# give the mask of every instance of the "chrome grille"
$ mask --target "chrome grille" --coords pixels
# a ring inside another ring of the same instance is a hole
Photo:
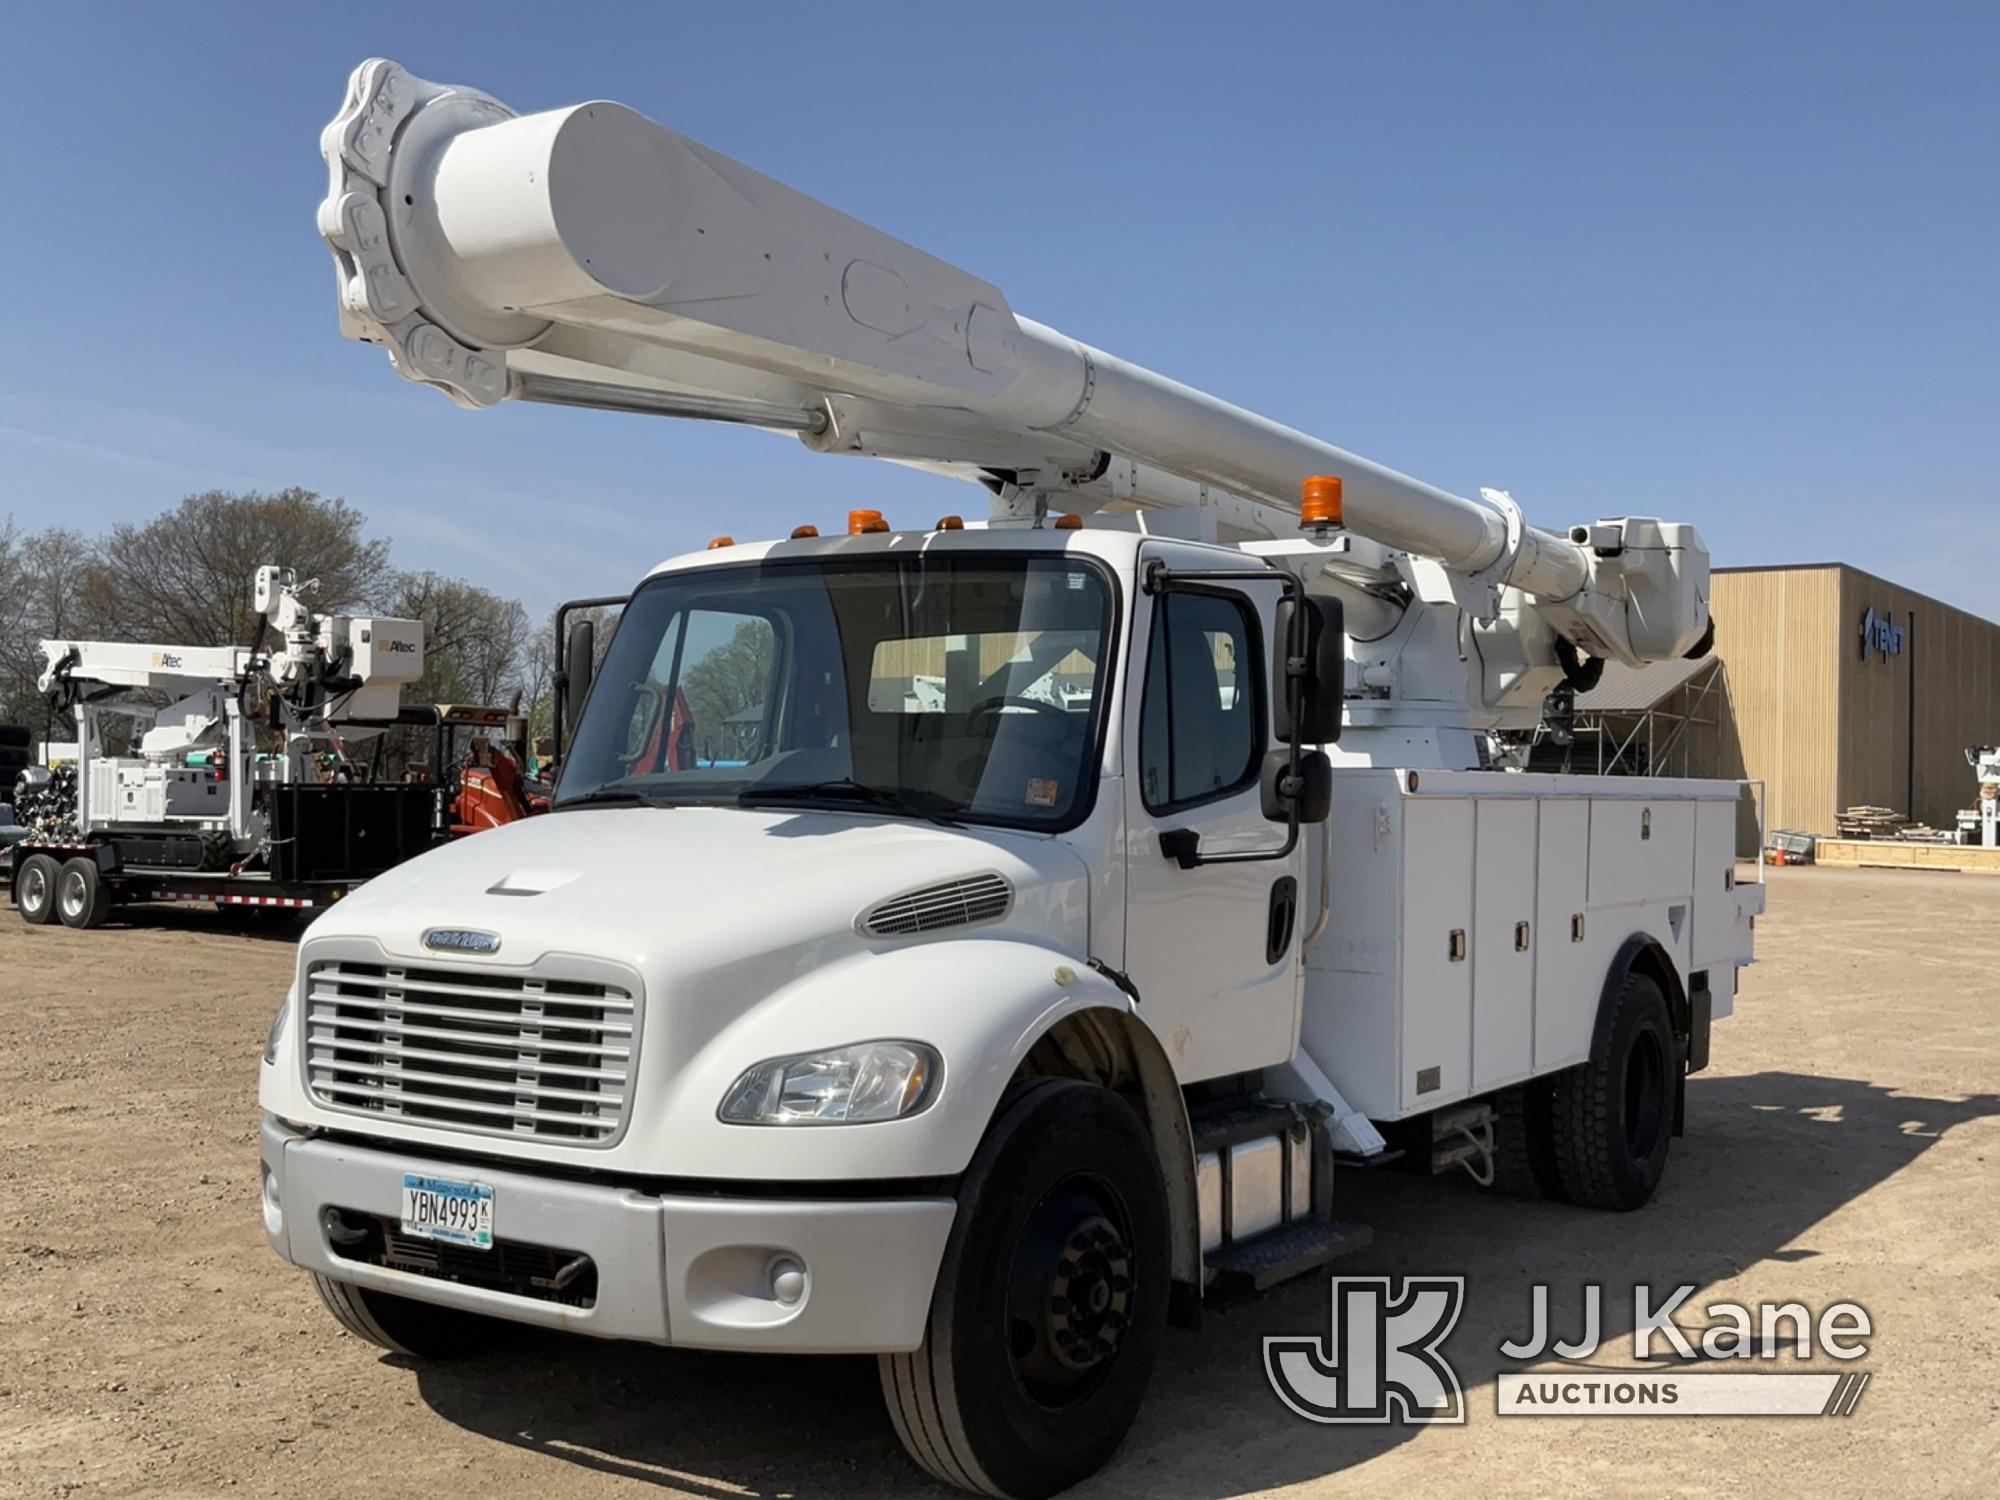
[[[863,914],[859,925],[864,933],[876,936],[905,936],[998,920],[1006,915],[1011,906],[1012,888],[999,874],[986,874],[919,888],[881,902]]]
[[[601,982],[343,960],[312,965],[307,972],[305,1008],[305,1065],[312,1094],[326,1106],[442,1128],[583,1144],[603,1143],[617,1134],[626,1116],[636,1045],[637,1009],[632,991]]]

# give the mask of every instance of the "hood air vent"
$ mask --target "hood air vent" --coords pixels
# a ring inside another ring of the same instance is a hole
[[[862,914],[857,924],[862,934],[880,937],[914,936],[954,928],[997,921],[1009,913],[1013,892],[1008,882],[1000,875],[989,873],[923,887],[883,901]]]

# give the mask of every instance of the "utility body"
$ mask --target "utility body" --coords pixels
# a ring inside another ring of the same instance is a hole
[[[560,713],[570,730],[552,811],[390,870],[312,926],[262,1067],[265,1227],[349,1329],[397,1350],[441,1357],[514,1322],[699,1348],[877,1354],[889,1411],[913,1458],[941,1480],[1001,1495],[1050,1494],[1101,1466],[1131,1424],[1167,1323],[1314,1269],[1368,1239],[1340,1210],[1342,1173],[1392,1162],[1617,1210],[1649,1200],[1750,948],[1762,885],[1736,881],[1737,783],[1531,775],[1515,769],[1546,715],[1608,659],[1638,663],[1706,648],[1708,556],[1691,527],[1629,516],[1543,533],[1502,493],[1455,497],[1018,319],[997,289],[613,104],[528,115],[370,61],[323,139],[332,181],[322,212],[349,334],[388,346],[399,372],[476,410],[519,399],[743,423],[976,481],[985,514],[899,529],[878,514],[669,559],[635,588],[604,653],[572,639]]]

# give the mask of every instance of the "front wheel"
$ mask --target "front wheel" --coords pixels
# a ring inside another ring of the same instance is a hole
[[[959,1208],[939,1272],[923,1343],[915,1353],[880,1356],[879,1371],[887,1404],[902,1443],[921,1467],[947,1484],[1017,1500],[1052,1495],[1093,1474],[1110,1458],[1138,1413],[1164,1331],[1170,1274],[1166,1193],[1151,1143],[1135,1111],[1114,1093],[1073,1079],[1033,1079],[1010,1088],[958,1191]]]
[[[390,1352],[425,1360],[441,1360],[480,1352],[492,1343],[497,1321],[477,1314],[422,1302],[313,1274],[313,1284],[326,1308],[347,1331]]]

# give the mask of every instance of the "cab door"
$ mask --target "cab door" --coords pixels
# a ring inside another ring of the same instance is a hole
[[[1303,856],[1297,849],[1283,859],[1193,865],[1189,869],[1162,848],[1162,834],[1184,849],[1191,835],[1197,855],[1275,850],[1284,842],[1285,827],[1264,817],[1260,791],[1261,763],[1273,745],[1271,653],[1280,589],[1267,570],[1246,567],[1243,580],[1193,582],[1138,596],[1126,699],[1127,973],[1138,991],[1141,1013],[1160,1036],[1184,1083],[1283,1062],[1295,1051],[1299,1013],[1299,936],[1313,915],[1303,911]],[[1156,542],[1141,552],[1141,578],[1152,559],[1186,570],[1213,571],[1228,554]]]

